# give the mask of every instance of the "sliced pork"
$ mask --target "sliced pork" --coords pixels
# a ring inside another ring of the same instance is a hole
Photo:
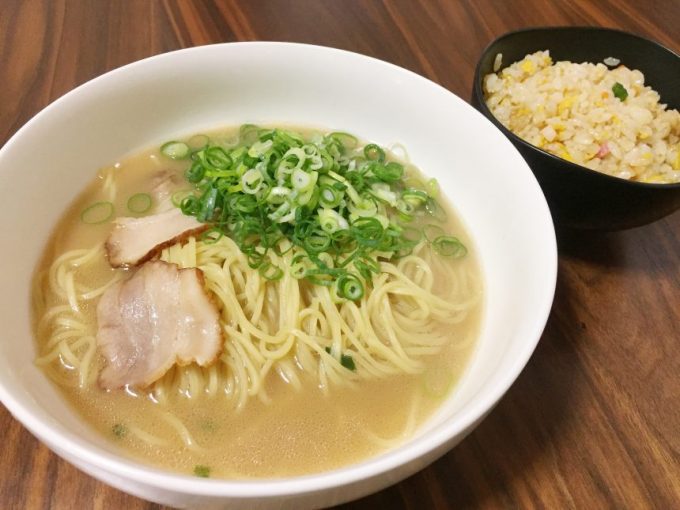
[[[98,323],[97,344],[108,363],[99,376],[100,386],[107,389],[120,388],[126,386],[145,387],[162,377],[174,364],[184,365],[195,362],[203,367],[213,362],[220,353],[223,343],[218,309],[204,289],[202,272],[195,268],[180,269],[177,265],[154,260],[145,264],[128,279],[112,286],[102,295],[97,308],[97,319]]]
[[[170,170],[160,170],[151,178],[151,189],[150,193],[154,207],[153,211],[156,213],[163,212],[176,207],[172,201],[172,196],[183,188],[186,189],[187,185],[182,176]]]
[[[106,242],[105,247],[108,257],[111,267],[135,266],[151,259],[164,248],[206,229],[207,225],[197,221],[194,217],[183,214],[179,208],[173,208],[163,212],[139,218],[127,217],[120,217],[113,221],[113,229]]]

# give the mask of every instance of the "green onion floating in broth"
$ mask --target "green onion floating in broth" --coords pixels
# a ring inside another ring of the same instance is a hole
[[[147,193],[136,193],[129,198],[127,202],[127,207],[130,212],[137,214],[141,214],[147,212],[151,208],[152,204],[152,200],[151,196]]]
[[[443,235],[436,238],[431,242],[434,248],[440,255],[453,257],[454,258],[459,258],[465,256],[467,253],[467,249],[456,237]]]
[[[105,223],[113,218],[115,209],[113,203],[106,201],[100,201],[89,206],[82,211],[80,218],[83,223],[95,225]]]
[[[163,155],[171,159],[176,160],[184,159],[188,157],[190,153],[190,149],[187,143],[175,141],[170,141],[161,146],[160,151]]]
[[[194,468],[193,473],[195,476],[203,478],[209,478],[211,473],[211,469],[209,466],[203,465],[196,465]]]
[[[128,430],[125,426],[119,423],[117,423],[112,426],[112,432],[115,437],[119,439],[120,439],[124,438],[127,434]]]

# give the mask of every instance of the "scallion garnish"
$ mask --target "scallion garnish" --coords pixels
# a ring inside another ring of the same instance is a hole
[[[138,193],[133,195],[128,199],[127,203],[127,207],[130,212],[137,214],[141,214],[147,212],[151,208],[152,204],[152,200],[151,196],[147,193]]]
[[[203,465],[196,465],[194,468],[193,472],[195,476],[205,478],[209,478],[211,473],[211,469],[209,466]]]
[[[617,82],[612,86],[612,91],[615,97],[617,97],[621,102],[625,101],[628,96],[628,92],[624,86],[621,83]]]
[[[352,371],[356,371],[356,365],[352,356],[343,354],[341,355],[341,359],[340,361],[342,366]]]
[[[364,147],[364,155],[368,160],[373,161],[377,161],[382,163],[385,159],[385,153],[382,148],[375,144],[369,144]]]
[[[336,280],[337,294],[341,297],[353,301],[361,299],[364,294],[364,287],[360,280],[354,275],[350,273],[345,273]]]
[[[194,187],[191,192],[182,191],[172,196],[173,203],[185,213],[211,225],[208,236],[211,240],[225,234],[233,239],[247,258],[249,265],[267,279],[278,280],[287,271],[295,278],[331,288],[338,299],[357,300],[362,298],[373,277],[380,272],[379,256],[386,259],[408,255],[419,242],[429,242],[437,252],[450,256],[463,256],[465,247],[438,226],[434,230],[428,222],[445,222],[446,214],[434,198],[437,191],[436,181],[430,180],[426,184],[411,176],[406,179],[404,165],[388,160],[386,151],[377,144],[360,145],[355,137],[346,133],[335,132],[308,142],[296,133],[279,129],[265,129],[252,125],[243,125],[236,145],[221,145],[205,137],[203,146],[186,145],[186,155],[181,142],[170,142],[161,148],[162,153],[174,158],[191,157],[184,176]],[[279,267],[270,254],[280,255],[288,250],[296,250],[290,267]]]
[[[176,160],[184,159],[188,157],[190,153],[190,149],[187,143],[175,141],[171,141],[162,145],[160,149],[160,153],[171,159]]]
[[[436,238],[432,241],[432,245],[437,252],[441,255],[456,258],[464,257],[467,253],[467,249],[457,238],[452,236],[443,235]]]
[[[352,371],[356,371],[356,365],[352,356],[347,354],[341,354],[340,359],[340,364],[345,368]],[[331,354],[331,348],[326,346],[325,351],[329,354]]]
[[[89,206],[83,210],[80,217],[82,222],[88,224],[101,224],[106,222],[113,218],[114,214],[114,206],[111,202],[105,201],[100,201]]]
[[[127,428],[123,425],[119,423],[115,423],[112,428],[112,432],[116,438],[122,439],[123,438],[127,435]]]
[[[430,242],[432,242],[438,237],[445,235],[445,231],[440,225],[432,224],[428,224],[423,227],[423,233],[426,239]]]

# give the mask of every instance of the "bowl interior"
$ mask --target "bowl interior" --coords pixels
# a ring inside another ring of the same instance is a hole
[[[227,495],[236,492],[248,496],[340,485],[356,479],[385,472],[460,437],[496,403],[526,363],[542,332],[552,301],[556,275],[556,253],[554,232],[546,202],[528,166],[510,143],[490,122],[459,98],[422,77],[374,59],[332,49],[282,43],[243,43],[203,47],[162,55],[121,68],[80,87],[46,108],[15,135],[0,152],[0,227],[7,247],[0,282],[4,290],[0,297],[0,398],[13,414],[39,438],[80,464],[90,464],[124,478],[132,477],[162,487]],[[479,344],[462,383],[423,430],[403,447],[356,467],[306,478],[295,485],[283,480],[269,485],[228,482],[216,484],[148,468],[124,458],[82,423],[33,363],[35,352],[29,315],[30,279],[52,228],[68,204],[100,168],[152,144],[202,130],[247,122],[318,126],[347,131],[386,145],[396,142],[404,144],[412,161],[430,176],[436,177],[473,237],[485,280],[485,311]]]

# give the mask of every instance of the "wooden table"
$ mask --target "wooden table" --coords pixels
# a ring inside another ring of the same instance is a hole
[[[559,234],[559,273],[553,310],[541,342],[524,372],[495,410],[463,443],[431,466],[399,484],[343,508],[636,508],[680,508],[680,212],[648,226],[615,234]],[[418,72],[465,98],[469,98],[475,62],[486,44],[506,31],[533,25],[600,25],[634,31],[680,51],[680,1],[588,0],[438,0],[324,0],[174,1],[136,0],[0,0],[0,144],[4,142],[35,113],[72,88],[111,69],[151,55],[190,46],[230,41],[259,40],[295,41],[337,47],[377,57]],[[0,405],[2,448],[0,459],[0,509],[125,508],[129,510],[160,508],[108,487],[83,474],[45,449]]]

